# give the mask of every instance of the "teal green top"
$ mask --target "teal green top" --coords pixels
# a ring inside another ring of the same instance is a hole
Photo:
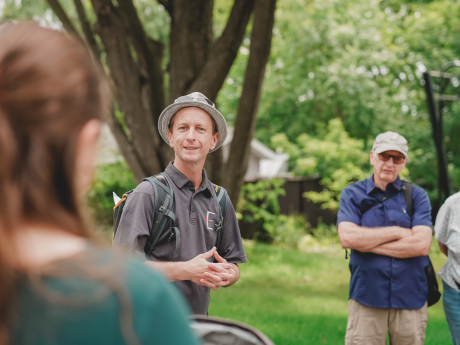
[[[13,314],[12,344],[31,345],[44,345],[63,344],[67,345],[116,344],[169,344],[196,345],[200,343],[194,337],[188,323],[187,316],[190,312],[185,300],[172,283],[168,284],[160,274],[134,259],[121,258],[106,250],[101,250],[91,245],[85,252],[74,257],[55,263],[40,275],[40,280],[26,279],[20,284]]]

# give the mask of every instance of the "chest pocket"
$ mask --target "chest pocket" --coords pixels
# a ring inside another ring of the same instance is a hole
[[[412,217],[408,214],[406,206],[400,206],[394,211],[396,211],[396,215],[398,219],[397,224],[397,225],[402,227],[404,228],[411,229],[412,227]]]
[[[364,214],[362,216],[361,222],[361,226],[366,227],[374,228],[374,227],[397,226],[410,229],[412,228],[412,217],[408,214],[406,206],[404,203],[395,203],[389,202],[389,204],[380,203],[372,208]]]

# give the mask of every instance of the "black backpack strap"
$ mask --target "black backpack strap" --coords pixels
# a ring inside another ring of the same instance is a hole
[[[413,187],[411,182],[404,180],[402,180],[402,185],[401,187],[402,191],[406,204],[407,212],[410,217],[412,217],[413,213],[413,208],[412,191]]]
[[[144,251],[147,257],[149,257],[166,226],[169,217],[172,221],[174,225],[177,219],[175,215],[172,211],[174,197],[172,188],[168,187],[172,184],[166,174],[162,173],[151,177],[143,179],[142,181],[149,181],[152,185],[154,189],[155,197],[154,207],[155,211],[154,218],[155,220],[153,225],[148,239],[144,248]],[[177,242],[179,242],[179,249],[180,247],[180,235],[178,236],[176,232],[176,251],[173,256],[177,257],[179,254],[177,247]]]
[[[226,214],[227,208],[227,193],[225,189],[223,187],[219,186],[213,184],[214,189],[215,193],[215,198],[217,205],[218,210],[219,208],[219,215],[220,219],[218,224],[216,224],[217,239],[216,248],[220,248],[219,247],[223,234],[223,226]]]
[[[173,259],[177,259],[179,255],[180,251],[180,247],[181,243],[180,238],[180,232],[178,228],[177,227],[173,227],[170,235],[168,241],[172,241],[174,239],[176,240],[176,244],[174,253],[173,258]]]
[[[368,211],[377,205],[391,198],[399,193],[398,189],[397,191],[396,189],[394,192],[387,196],[382,197],[377,200],[371,204],[364,207],[361,215],[363,215]]]

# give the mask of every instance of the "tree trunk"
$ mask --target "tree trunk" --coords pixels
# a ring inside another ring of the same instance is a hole
[[[117,98],[119,106],[124,115],[126,123],[130,130],[132,141],[118,144],[132,146],[130,150],[138,157],[137,164],[141,168],[141,172],[134,171],[136,180],[162,171],[166,166],[161,152],[162,142],[158,133],[155,118],[152,114],[152,102],[148,100],[155,99],[160,104],[155,107],[160,110],[164,105],[164,99],[157,99],[152,92],[152,82],[153,78],[149,72],[153,69],[148,63],[158,62],[146,54],[149,48],[145,39],[138,31],[132,22],[135,22],[134,14],[129,11],[125,0],[119,1],[120,6],[124,9],[123,13],[108,0],[92,0],[98,21],[97,31],[104,45],[107,56],[107,62],[110,69],[110,75],[116,87]],[[131,46],[136,50],[138,62],[134,61]],[[130,33],[136,33],[135,41]],[[125,28],[130,24],[130,32]],[[132,156],[127,162],[133,161]]]
[[[113,112],[107,120],[123,154],[137,180],[164,170],[173,153],[169,145],[165,144],[159,135],[157,125],[160,112],[177,97],[196,91],[201,92],[215,102],[218,94],[236,57],[256,0],[235,0],[225,28],[221,36],[213,42],[213,0],[158,0],[171,15],[169,76],[169,94],[167,95],[162,67],[164,45],[152,39],[146,34],[132,0],[117,0],[116,4],[111,0],[91,0],[97,19],[94,32],[80,0],[74,0],[84,39],[80,35],[57,0],[47,0],[69,33],[86,42],[88,49],[96,59],[102,57],[93,34],[99,35],[103,45],[109,72],[118,106],[123,114],[126,131]],[[251,50],[244,89],[250,96],[243,94],[237,114],[247,114],[252,119],[243,126],[250,125],[250,130],[236,131],[236,135],[248,135],[252,137],[264,68],[260,69],[260,60],[265,65],[270,46],[271,29],[273,25],[274,0],[260,0],[256,11]],[[219,185],[222,181],[223,153],[219,150],[208,156],[206,167],[210,179]],[[249,145],[251,137],[246,137],[244,146],[238,147],[232,159],[238,161],[246,155],[240,151]],[[234,170],[238,174],[236,184],[241,187],[243,175],[240,170]],[[231,171],[227,180],[235,181]],[[265,39],[262,44],[257,43],[257,39]]]
[[[254,0],[236,0],[233,7],[227,24],[221,36],[212,44],[213,35],[212,28],[213,0],[174,0],[169,2],[169,6],[172,20],[170,38],[170,66],[169,64],[171,82],[170,87],[170,104],[179,96],[197,91],[203,93],[215,103],[218,94],[238,52],[253,8]],[[209,179],[219,185],[222,179],[223,163],[222,151],[219,150],[207,156],[205,167]]]
[[[170,59],[169,71],[170,75],[170,86],[169,103],[171,103],[177,98],[185,94],[199,74],[208,59],[213,39],[212,23],[213,5],[213,0],[172,0],[171,5]]]
[[[239,101],[234,134],[230,150],[229,158],[227,163],[225,181],[224,186],[228,192],[232,203],[236,205],[248,164],[250,149],[250,145],[255,128],[257,111],[265,72],[265,67],[269,57],[271,45],[272,33],[274,22],[274,15],[276,7],[276,0],[256,0],[254,10],[254,22],[251,37],[251,44],[249,57],[244,81],[242,94]]]

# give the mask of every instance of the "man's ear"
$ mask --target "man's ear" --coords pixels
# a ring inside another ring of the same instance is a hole
[[[167,134],[169,142],[170,147],[173,147],[172,134],[168,128],[167,133]]]
[[[210,150],[213,150],[215,148],[219,138],[219,134],[217,131],[212,137],[212,144]]]
[[[374,162],[373,162],[375,155],[373,151],[371,149],[370,154],[370,162],[371,166],[374,166]]]

